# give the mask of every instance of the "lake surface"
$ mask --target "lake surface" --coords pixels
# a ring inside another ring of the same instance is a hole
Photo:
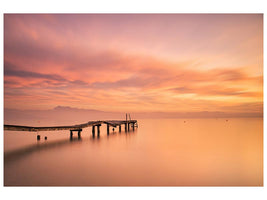
[[[36,132],[24,132],[4,131],[4,185],[9,186],[127,186],[263,186],[263,118],[231,118],[227,119],[219,118],[217,119],[142,119],[138,120],[139,127],[134,131],[125,133],[123,125],[121,134],[116,129],[107,136],[106,131],[106,126],[102,124],[100,138],[92,138],[91,128],[87,128],[82,131],[80,141],[75,133],[72,142],[69,138],[69,131],[39,132],[42,140],[36,141]],[[45,136],[49,138],[45,141]]]

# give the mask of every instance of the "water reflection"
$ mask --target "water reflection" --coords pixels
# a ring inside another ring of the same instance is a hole
[[[82,139],[74,138],[72,139],[59,140],[55,141],[42,143],[37,142],[36,144],[30,145],[26,147],[18,149],[8,152],[4,154],[4,159],[5,163],[9,162],[14,161],[23,157],[31,154],[35,152],[39,152],[48,149],[58,148],[64,146],[70,145],[78,142],[82,142]]]
[[[123,137],[125,136],[127,140],[127,135],[129,135],[134,133],[137,131],[129,131],[127,132],[123,132],[126,134],[117,134],[117,132],[113,132],[112,134],[107,134],[106,137],[98,135],[96,136],[98,137],[92,136],[91,135],[88,141],[88,138],[83,139],[82,136],[78,137],[69,137],[69,139],[64,139],[53,141],[47,141],[47,139],[44,143],[40,143],[38,140],[36,144],[30,145],[29,145],[25,147],[10,151],[4,153],[4,160],[5,164],[15,161],[31,154],[34,153],[50,149],[60,148],[80,143],[86,143],[90,142],[94,143],[98,143],[105,138],[107,141],[110,137],[112,138],[118,136]]]
[[[227,122],[223,119],[185,119],[171,119],[148,119],[140,120],[140,127],[134,132],[120,132],[116,130],[107,136],[106,127],[101,127],[101,133],[99,138],[93,138],[91,128],[84,129],[81,135],[82,139],[78,140],[77,134],[74,134],[73,141],[69,140],[70,131],[50,132],[41,132],[41,140],[37,143],[35,134],[16,132],[5,132],[5,153],[17,148],[16,152],[5,154],[4,173],[4,185],[37,186],[133,186],[263,186],[263,123],[262,119],[231,119]],[[43,140],[44,136],[48,136],[48,141]]]

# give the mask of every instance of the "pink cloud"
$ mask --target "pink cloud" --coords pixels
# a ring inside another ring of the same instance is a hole
[[[206,110],[240,110],[239,106],[263,104],[262,43],[262,15],[22,15],[16,15],[6,14],[4,20],[4,67],[5,107],[34,107],[51,108],[56,104],[60,105],[73,106],[81,105],[86,108],[95,107],[106,109],[120,107],[126,110],[151,110],[156,109],[177,111],[184,109],[201,111]],[[259,111],[260,106],[255,106],[255,110]]]

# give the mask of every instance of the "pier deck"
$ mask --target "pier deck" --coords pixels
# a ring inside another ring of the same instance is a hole
[[[121,125],[125,125],[125,130],[126,132],[130,130],[130,125],[132,125],[132,127],[133,131],[137,123],[137,120],[129,120],[125,121],[117,120],[106,120],[104,121],[90,121],[86,123],[76,125],[68,126],[61,126],[41,127],[24,126],[16,125],[4,125],[4,130],[11,131],[27,131],[31,132],[46,131],[53,131],[66,130],[70,130],[70,136],[72,139],[73,132],[76,131],[78,132],[78,137],[80,137],[80,134],[83,128],[92,127],[92,132],[93,138],[95,135],[95,125],[97,128],[97,132],[99,137],[100,131],[99,127],[103,124],[107,124],[107,134],[109,134],[109,128],[110,126],[115,127],[119,126],[119,132],[121,132]]]

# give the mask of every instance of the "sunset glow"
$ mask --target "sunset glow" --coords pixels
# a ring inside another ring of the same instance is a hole
[[[263,14],[193,14],[146,14],[142,15],[118,14],[86,14],[64,15],[4,14],[4,107],[18,109],[51,109],[59,105],[85,109],[94,109],[106,111],[133,112],[196,112],[257,113],[262,114],[263,110]]]

